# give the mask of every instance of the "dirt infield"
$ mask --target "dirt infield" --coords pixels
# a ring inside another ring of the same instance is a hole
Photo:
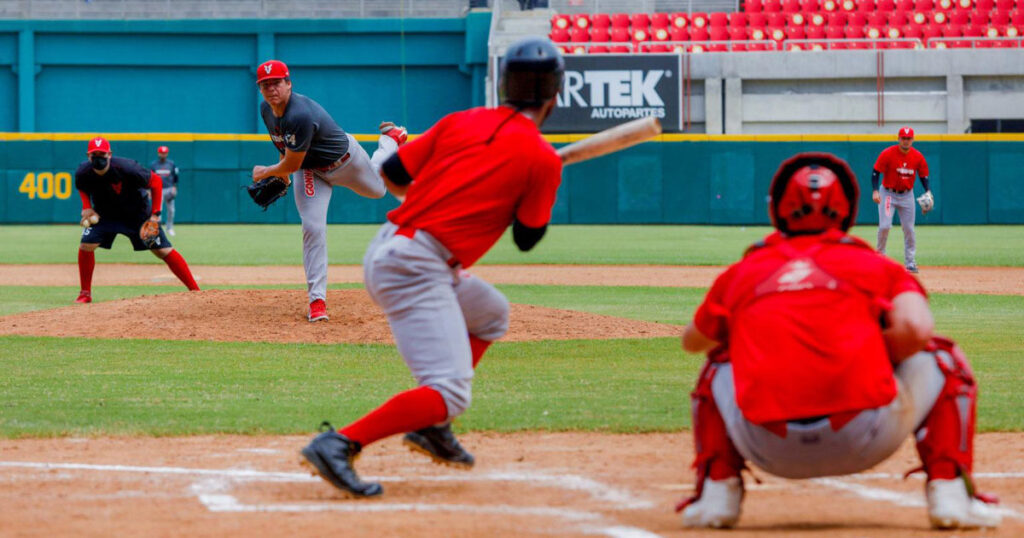
[[[180,340],[288,342],[303,343],[394,343],[385,317],[363,289],[328,291],[330,321],[311,324],[306,319],[306,293],[299,290],[214,290],[145,296],[85,305],[73,305],[56,309],[23,313],[0,317],[0,334],[67,337],[125,338],[126,320],[132,320],[132,335],[159,335],[159,339]],[[596,339],[674,337],[682,334],[678,326],[530,305],[512,304],[510,331],[501,341]]]
[[[435,466],[391,439],[369,447],[357,465],[364,477],[381,480],[386,494],[376,500],[348,500],[318,478],[312,478],[298,466],[297,452],[310,436],[202,436],[182,438],[141,438],[0,440],[0,536],[187,536],[194,537],[351,536],[602,536],[638,538],[700,535],[725,536],[722,532],[684,532],[671,507],[692,492],[692,476],[686,468],[693,454],[687,433],[631,435],[564,433],[522,433],[518,434],[465,434],[462,440],[478,457],[478,466],[470,472]],[[916,457],[909,441],[895,456],[869,473],[847,477],[790,482],[759,473],[762,485],[749,480],[741,525],[727,536],[761,536],[900,537],[927,533],[921,475],[903,481],[899,474],[915,465]],[[1003,498],[1004,526],[972,535],[1018,536],[1024,534],[1024,441],[1019,434],[984,434],[977,439],[979,485]]]
[[[526,265],[479,265],[470,272],[495,284],[512,284],[686,287],[708,287],[724,268],[715,266]],[[922,267],[919,278],[931,293],[955,293],[1024,295],[1024,267]],[[302,266],[193,266],[192,270],[200,285],[246,285],[305,284]],[[38,286],[78,286],[78,270],[75,264],[52,265],[0,265],[0,284]],[[177,285],[177,280],[164,265],[102,264],[97,265],[94,285]],[[331,265],[328,279],[330,283],[362,282],[362,268],[358,266]]]

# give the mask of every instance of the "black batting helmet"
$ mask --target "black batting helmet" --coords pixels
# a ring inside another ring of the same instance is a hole
[[[806,233],[819,233],[829,228],[837,228],[846,233],[853,224],[857,211],[859,191],[856,177],[846,162],[832,154],[807,152],[798,154],[784,161],[773,178],[769,193],[769,212],[773,225],[788,236]]]
[[[531,37],[517,42],[509,47],[501,63],[500,72],[500,95],[502,103],[524,108],[539,107],[556,95],[561,89],[564,72],[564,61],[560,52],[547,38]]]

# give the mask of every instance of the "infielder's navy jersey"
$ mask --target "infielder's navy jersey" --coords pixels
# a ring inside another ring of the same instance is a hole
[[[163,190],[173,187],[177,187],[179,170],[173,160],[167,159],[162,163],[159,158],[149,164],[149,169],[161,177]]]
[[[151,213],[148,192],[151,173],[134,160],[113,156],[110,160],[110,167],[104,175],[99,175],[93,170],[90,161],[84,161],[75,172],[75,187],[90,196],[92,207],[103,220],[115,220],[136,225],[147,219]]]
[[[260,112],[273,142],[281,154],[285,153],[286,148],[296,152],[307,152],[301,165],[303,169],[322,168],[335,162],[348,152],[348,139],[344,132],[323,108],[315,101],[301,94],[292,93],[282,117],[276,117],[270,105],[264,100],[260,105]]]

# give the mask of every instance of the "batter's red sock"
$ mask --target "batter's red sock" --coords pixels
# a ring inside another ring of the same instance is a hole
[[[469,335],[469,339],[472,355],[472,365],[474,369],[486,351],[492,343],[492,341],[483,340],[473,335]]]
[[[95,265],[95,253],[91,251],[80,250],[78,252],[78,262],[80,277],[81,291],[91,291],[91,283]]]
[[[341,429],[340,433],[364,446],[392,435],[418,430],[444,421],[448,415],[447,407],[441,394],[433,388],[423,386],[397,394],[384,404],[345,428]]]
[[[163,259],[173,273],[184,283],[189,290],[194,291],[200,290],[195,281],[185,260],[176,250],[173,250]]]

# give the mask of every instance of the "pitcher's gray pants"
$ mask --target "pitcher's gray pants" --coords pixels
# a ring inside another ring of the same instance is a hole
[[[509,306],[506,298],[490,284],[458,268],[448,250],[428,233],[416,230],[412,238],[396,234],[398,227],[389,222],[384,224],[368,248],[364,260],[364,280],[369,295],[382,309],[386,315],[399,351],[420,386],[430,386],[441,393],[447,406],[449,420],[463,413],[470,406],[473,371],[469,334],[488,341],[495,341],[508,331]]]
[[[326,172],[304,169],[295,172],[291,178],[295,201],[302,222],[303,244],[303,261],[307,283],[309,301],[326,298],[328,265],[327,242],[327,211],[334,186],[347,187],[361,196],[369,198],[381,198],[386,194],[386,188],[379,174],[380,166],[397,148],[397,143],[388,136],[380,136],[378,148],[371,159],[352,135],[348,134],[350,158],[343,164]]]
[[[879,189],[881,201],[878,205],[879,215],[879,224],[877,236],[877,249],[879,253],[885,254],[887,239],[892,223],[894,213],[898,211],[905,242],[904,266],[909,267],[916,266],[916,238],[915,234],[916,204],[912,189],[904,193],[894,193],[882,186]]]
[[[836,432],[827,417],[809,424],[787,422],[787,434],[785,438],[745,419],[736,403],[731,363],[718,364],[712,383],[713,396],[723,418],[729,436],[742,456],[771,474],[787,478],[806,478],[855,473],[870,468],[890,456],[927,416],[945,384],[945,378],[932,352],[921,352],[900,363],[896,369],[898,395],[889,405],[863,411]]]

